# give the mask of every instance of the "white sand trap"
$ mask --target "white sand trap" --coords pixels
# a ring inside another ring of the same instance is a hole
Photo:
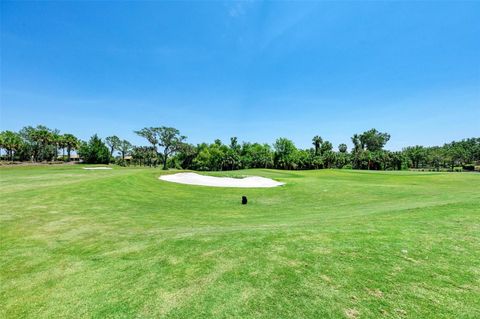
[[[113,168],[107,167],[85,167],[82,169],[87,170],[110,170]]]
[[[166,181],[184,184],[195,185],[209,186],[216,187],[225,187],[248,188],[261,188],[274,187],[283,185],[285,184],[268,178],[253,176],[242,178],[217,177],[211,176],[207,176],[194,173],[176,173],[178,174],[164,175],[160,176],[159,179]]]

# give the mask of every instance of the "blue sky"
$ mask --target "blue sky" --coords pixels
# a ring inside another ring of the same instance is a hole
[[[13,2],[1,1],[1,64],[0,121],[1,129],[17,130],[26,125],[44,124],[86,139],[95,132],[103,137],[114,134],[138,144],[144,143],[132,131],[147,126],[175,126],[194,144],[219,138],[226,142],[232,135],[242,140],[272,143],[278,137],[290,137],[299,147],[310,147],[312,136],[318,134],[335,144],[350,142],[351,135],[374,127],[393,135],[387,147],[394,150],[413,144],[434,145],[458,139],[480,135],[480,2],[180,2]]]

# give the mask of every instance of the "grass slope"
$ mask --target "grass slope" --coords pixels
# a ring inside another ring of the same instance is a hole
[[[80,317],[151,318],[235,317],[250,318],[480,318],[480,174],[390,172],[365,172],[342,170],[296,171],[253,170],[229,173],[234,176],[253,174],[277,179],[287,183],[284,187],[265,189],[225,189],[175,184],[158,180],[160,169],[118,168],[108,171],[86,171],[77,166],[1,168],[0,201],[0,318],[76,318]],[[241,195],[248,195],[248,206],[240,205]]]

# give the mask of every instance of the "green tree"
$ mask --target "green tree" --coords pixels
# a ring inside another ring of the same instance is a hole
[[[167,162],[170,155],[176,152],[181,148],[182,144],[186,137],[181,135],[180,134],[179,130],[172,127],[167,127],[163,126],[155,130],[156,134],[157,132],[159,146],[163,148],[163,169],[166,170],[167,168]]]
[[[404,152],[411,162],[413,167],[417,169],[418,169],[421,163],[426,160],[427,154],[425,149],[423,146],[415,145],[417,146],[408,147],[404,148]]]
[[[65,135],[59,135],[58,140],[58,146],[62,151],[62,160],[65,160],[65,150],[67,146],[66,142]]]
[[[237,137],[231,137],[230,140],[230,149],[234,150],[236,153],[240,153],[241,147],[238,143],[238,141]]]
[[[192,168],[193,161],[197,155],[198,153],[197,149],[194,145],[186,143],[182,143],[179,148],[176,155],[176,160],[178,161],[181,168],[186,169]]]
[[[13,163],[15,152],[19,150],[22,144],[22,139],[19,134],[16,133],[12,131],[7,130],[0,133],[1,148],[2,148],[6,149],[7,155]]]
[[[323,142],[323,140],[320,136],[316,135],[317,136],[314,136],[312,140],[312,144],[314,145],[315,151],[315,155],[320,155],[320,148]]]
[[[269,144],[265,144],[253,143],[250,148],[249,156],[251,160],[251,167],[256,168],[268,168],[273,166],[273,153],[271,148]]]
[[[325,154],[327,152],[331,152],[333,150],[333,146],[331,142],[327,141],[324,141],[321,145],[320,150],[320,154]]]
[[[241,162],[240,157],[238,153],[235,149],[230,148],[229,147],[224,154],[224,159],[223,161],[224,169],[233,170],[239,169],[241,165]]]
[[[468,153],[464,146],[461,142],[456,142],[454,141],[444,146],[445,148],[445,153],[447,158],[450,163],[450,167],[452,171],[456,165],[460,165],[459,166],[463,165],[468,157]]]
[[[90,139],[88,143],[82,143],[79,149],[79,153],[85,163],[92,164],[108,164],[110,161],[110,153],[108,148],[99,137],[95,133]]]
[[[197,146],[197,156],[193,159],[192,164],[193,168],[197,170],[203,171],[207,171],[212,169],[211,164],[211,156],[209,148],[207,144],[203,143]]]
[[[136,134],[144,138],[152,145],[152,149],[156,156],[157,152],[158,137],[158,128],[152,127],[146,127],[138,131],[134,131],[135,133]]]
[[[63,135],[63,140],[64,144],[67,149],[67,157],[68,157],[67,161],[70,161],[71,159],[71,151],[74,150],[78,149],[80,145],[80,141],[72,134],[71,134],[68,133]]]
[[[119,137],[115,135],[111,136],[109,136],[105,138],[105,141],[110,150],[110,156],[113,157],[113,154],[115,150],[119,150],[120,152],[120,148],[123,141],[121,141]]]
[[[62,136],[60,135],[60,131],[57,129],[53,129],[55,130],[51,131],[51,143],[53,144],[54,148],[54,152],[52,160],[57,160],[58,156],[58,150],[60,146]]]
[[[363,150],[364,149],[368,150],[371,152],[379,151],[382,150],[385,145],[389,140],[390,139],[390,135],[388,133],[384,133],[380,132],[375,129],[371,129],[359,135],[359,140]]]
[[[339,145],[338,148],[340,153],[346,153],[348,148],[347,149],[347,145],[343,143]]]
[[[28,126],[21,129],[19,133],[25,143],[24,152],[28,154],[32,161],[37,161],[50,160],[54,157],[55,151],[55,147],[53,143],[53,131],[45,126],[41,125],[35,126],[37,127]]]
[[[122,160],[125,160],[125,156],[129,154],[132,150],[133,146],[129,141],[125,140],[121,140],[117,147],[118,147],[119,152],[120,150]]]
[[[274,159],[275,167],[283,169],[295,169],[297,166],[295,153],[297,152],[297,149],[292,141],[286,138],[280,138],[276,140],[274,145],[275,153]]]
[[[141,165],[156,166],[157,162],[157,153],[153,147],[151,146],[142,146],[140,147],[133,147],[132,152],[132,162],[136,165]]]

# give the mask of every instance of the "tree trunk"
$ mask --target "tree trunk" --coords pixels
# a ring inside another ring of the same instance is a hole
[[[67,149],[67,154],[68,158],[67,161],[70,162],[71,160],[71,149],[69,146]]]
[[[163,170],[167,170],[167,153],[164,153],[163,160]]]

